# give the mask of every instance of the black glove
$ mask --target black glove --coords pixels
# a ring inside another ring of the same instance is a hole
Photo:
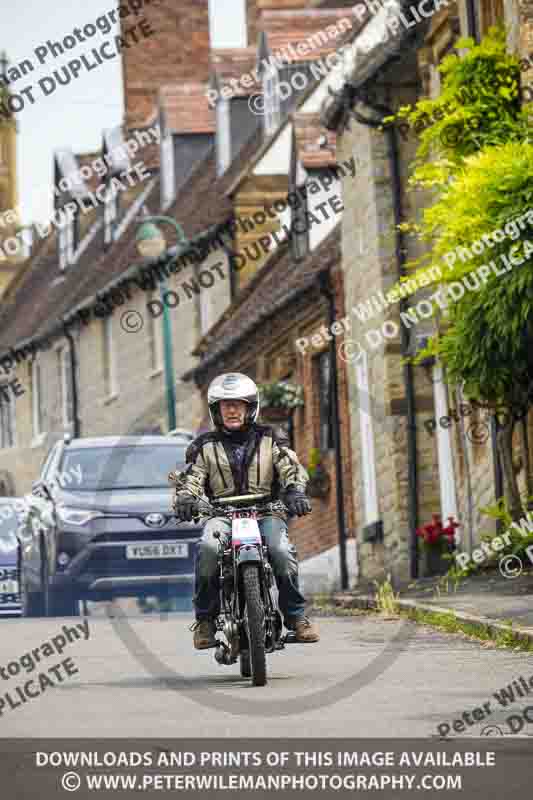
[[[177,497],[174,506],[176,515],[181,522],[188,522],[198,515],[199,511],[198,501],[194,497],[183,495],[181,498]]]
[[[312,507],[310,502],[305,493],[293,487],[289,487],[285,493],[284,501],[291,515],[303,516],[312,512]]]

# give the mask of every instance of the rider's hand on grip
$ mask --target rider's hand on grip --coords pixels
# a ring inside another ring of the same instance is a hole
[[[189,522],[193,520],[193,518],[198,516],[199,512],[198,502],[195,498],[183,496],[182,498],[177,497],[174,506],[176,515],[181,522]]]
[[[286,492],[284,501],[288,509],[291,516],[303,516],[312,512],[312,507],[310,502],[305,493],[293,488],[289,488]]]

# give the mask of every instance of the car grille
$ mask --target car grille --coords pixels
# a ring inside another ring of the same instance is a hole
[[[96,577],[110,577],[156,575],[177,575],[185,573],[191,573],[193,569],[193,558],[151,559],[142,559],[128,560],[124,557],[102,552],[95,552],[91,556],[85,567],[84,573]]]
[[[152,540],[169,540],[173,541],[183,539],[195,538],[197,536],[199,539],[201,535],[201,528],[193,528],[180,531],[173,530],[151,529],[147,529],[141,532],[123,532],[105,533],[95,536],[91,541],[92,544],[105,543],[113,543],[118,541],[125,542],[138,542],[144,539],[148,542]]]

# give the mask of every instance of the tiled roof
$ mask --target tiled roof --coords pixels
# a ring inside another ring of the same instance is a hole
[[[214,133],[216,123],[214,110],[209,106],[206,92],[208,87],[206,82],[189,82],[177,84],[165,85],[160,88],[160,101],[165,114],[168,127],[176,134],[205,133]]]
[[[139,261],[135,240],[136,226],[133,222],[111,249],[104,253],[101,237],[97,235],[75,265],[70,266],[60,277],[57,259],[57,240],[54,233],[39,245],[25,272],[25,276],[7,303],[3,302],[0,314],[0,353],[32,337],[40,336],[49,331],[58,320],[68,315],[71,310],[92,297],[114,279],[118,279],[126,270]],[[229,218],[232,210],[231,204],[216,187],[216,159],[212,148],[206,159],[197,165],[173,206],[166,210],[166,214],[178,220],[189,239]],[[160,180],[156,181],[146,200],[147,205],[154,214],[159,210]],[[131,190],[124,202],[129,208],[140,191],[146,190],[146,183]],[[169,236],[169,245],[175,244]]]
[[[327,26],[337,25],[340,19],[348,19],[353,25],[352,31],[359,24],[349,8],[332,9],[271,10],[265,10],[261,15],[259,24],[261,29],[267,33],[270,50],[274,54],[279,50],[286,49],[290,44],[294,47],[299,42],[307,42],[310,46],[309,52],[304,55],[300,55],[298,60],[305,61],[310,61],[318,59],[337,49],[341,42],[352,32],[348,30],[344,33],[338,28],[338,36],[329,36]],[[323,30],[324,36],[317,35]]]
[[[315,282],[319,272],[328,270],[340,261],[341,255],[340,222],[315,251],[299,263],[293,261],[290,247],[286,244],[278,249],[247,285],[200,344],[196,351],[202,353],[200,364],[182,376],[182,380],[189,380],[210,367],[220,357],[233,349],[255,329],[311,287]]]

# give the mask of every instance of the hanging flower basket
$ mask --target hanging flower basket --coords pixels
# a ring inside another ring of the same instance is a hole
[[[258,388],[261,406],[261,414],[262,418],[273,421],[280,421],[287,420],[295,408],[300,407],[304,405],[303,396],[303,387],[283,381],[260,384]]]

